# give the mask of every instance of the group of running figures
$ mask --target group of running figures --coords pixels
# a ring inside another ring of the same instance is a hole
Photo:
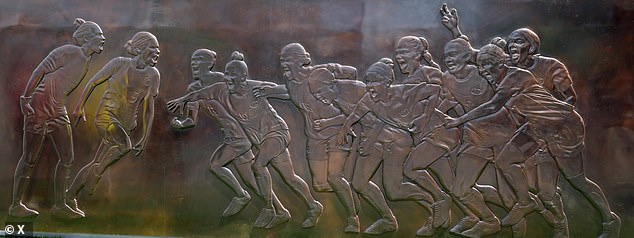
[[[416,235],[431,236],[443,229],[465,237],[481,237],[499,232],[503,226],[511,226],[514,237],[525,237],[527,226],[525,216],[537,211],[552,228],[552,237],[569,237],[568,222],[557,182],[560,173],[598,210],[603,220],[600,237],[618,237],[621,221],[612,211],[600,187],[585,176],[582,157],[584,145],[584,122],[575,109],[576,95],[568,70],[559,60],[539,55],[540,38],[529,28],[516,29],[505,39],[497,37],[477,51],[460,31],[457,11],[444,5],[440,9],[442,23],[454,37],[444,46],[444,73],[429,52],[429,44],[424,37],[404,36],[396,44],[394,59],[384,58],[369,66],[362,78],[358,80],[356,68],[334,63],[314,65],[307,50],[299,43],[287,44],[281,51],[280,61],[285,85],[251,79],[242,53],[234,51],[223,72],[212,71],[217,57],[216,52],[206,49],[195,50],[190,61],[194,80],[185,96],[167,102],[168,110],[176,115],[170,125],[177,129],[194,128],[201,110],[217,121],[225,137],[211,157],[209,170],[230,187],[236,194],[222,214],[229,217],[241,211],[252,198],[227,166],[233,164],[239,176],[266,203],[254,223],[254,227],[269,228],[290,221],[291,215],[273,191],[269,165],[276,170],[284,181],[307,205],[308,211],[302,226],[306,228],[316,226],[323,211],[323,205],[314,198],[307,183],[295,173],[288,147],[291,138],[288,125],[269,103],[268,98],[291,100],[304,119],[304,132],[306,136],[306,156],[312,177],[312,187],[317,192],[334,192],[347,212],[345,232],[361,233],[359,218],[359,195],[382,216],[362,232],[369,234],[380,234],[398,230],[398,222],[386,201],[414,201],[426,209],[428,216]],[[50,139],[60,159],[56,171],[54,214],[69,217],[85,217],[75,198],[84,189],[93,192],[105,170],[130,152],[141,153],[147,141],[153,118],[153,100],[158,95],[159,75],[154,66],[159,56],[158,41],[150,32],[138,32],[125,46],[134,58],[115,58],[105,65],[88,83],[74,112],[78,122],[83,118],[83,107],[95,87],[108,81],[94,124],[103,138],[94,159],[71,181],[68,173],[73,160],[71,128],[65,106],[66,97],[84,77],[91,54],[101,52],[104,37],[96,23],[86,22],[94,34],[77,35],[77,44],[54,50],[36,69],[21,99],[21,108],[25,116],[24,153],[16,169],[12,204],[9,213],[15,216],[34,216],[38,213],[21,202],[44,139]],[[495,164],[496,186],[476,184],[489,162]],[[134,144],[130,138],[131,130],[136,129],[137,111],[142,111],[142,138]],[[495,204],[508,212],[500,221],[487,204]],[[383,192],[371,179],[382,165]],[[404,76],[402,80],[395,80],[395,65]],[[454,203],[463,214],[451,213]],[[73,63],[81,66],[60,67]]]

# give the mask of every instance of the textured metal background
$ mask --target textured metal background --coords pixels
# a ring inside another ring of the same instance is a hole
[[[18,100],[34,68],[53,49],[71,40],[73,18],[79,17],[99,23],[107,37],[104,52],[95,57],[87,75],[92,75],[111,58],[124,55],[123,44],[137,31],[146,30],[155,34],[160,41],[161,57],[157,66],[162,78],[153,128],[148,147],[142,159],[127,157],[110,171],[94,196],[79,198],[89,218],[75,222],[50,220],[48,210],[52,205],[52,174],[56,160],[48,147],[34,172],[35,181],[28,193],[29,204],[43,212],[35,221],[35,231],[78,233],[174,236],[289,237],[355,236],[343,234],[345,212],[333,193],[314,193],[326,208],[320,223],[314,229],[302,230],[300,224],[307,208],[274,174],[274,187],[293,215],[290,224],[269,230],[252,230],[251,225],[263,203],[257,199],[237,216],[222,220],[219,215],[234,194],[207,170],[208,158],[222,139],[217,126],[205,117],[194,130],[176,133],[167,126],[171,117],[165,109],[165,102],[182,94],[191,80],[189,65],[191,53],[198,48],[210,48],[219,54],[216,70],[221,70],[234,49],[244,53],[253,78],[281,83],[278,51],[289,42],[300,42],[308,49],[315,63],[336,62],[357,67],[362,74],[370,64],[383,57],[392,57],[395,42],[404,35],[420,35],[429,39],[436,62],[441,62],[443,45],[450,40],[450,33],[441,25],[438,9],[443,1],[383,1],[379,0],[317,1],[274,0],[270,1],[122,1],[53,1],[36,1],[0,1],[0,168],[0,219],[5,219],[11,196],[12,175],[21,153],[22,121]],[[488,0],[484,1],[445,1],[451,6],[458,8],[463,32],[470,37],[474,47],[482,46],[495,36],[505,36],[516,28],[527,26],[535,30],[542,39],[541,53],[559,59],[567,65],[579,95],[578,110],[585,120],[587,128],[585,162],[587,174],[602,186],[614,210],[623,217],[622,238],[634,234],[634,132],[634,81],[633,77],[634,7],[632,1],[518,0],[510,1]],[[560,182],[570,223],[571,237],[593,237],[600,230],[600,216],[585,199],[565,182]],[[304,150],[303,123],[298,112],[289,102],[271,100],[274,106],[292,128],[291,154],[298,174],[310,182]],[[412,236],[421,224],[424,210],[411,202],[390,202],[401,227],[398,231],[385,237]],[[91,159],[99,141],[93,123],[86,123],[75,129],[75,172]],[[529,215],[529,237],[542,237],[550,234],[550,229],[538,215]],[[361,214],[362,228],[370,224],[377,215],[364,202]],[[95,96],[87,104],[88,121],[92,122],[99,98]],[[70,110],[78,103],[78,91],[68,100]],[[506,238],[511,233],[507,228],[497,236]],[[486,181],[492,172],[488,169],[481,181]],[[97,88],[95,95],[101,95],[104,86]]]

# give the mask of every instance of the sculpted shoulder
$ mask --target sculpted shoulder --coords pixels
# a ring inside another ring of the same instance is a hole
[[[160,78],[160,74],[159,70],[155,67],[148,67],[148,73],[153,77],[155,77]]]
[[[363,97],[364,94],[365,96],[366,90],[366,85],[362,82],[354,80],[337,80],[336,82],[339,89],[340,94],[339,96],[345,99],[348,99],[345,101],[357,101]]]
[[[514,67],[509,67],[508,71],[503,82],[505,82],[508,84],[513,84],[517,85],[526,83],[528,81],[534,81],[534,83],[537,83],[537,80],[533,74],[529,71],[525,69]]]
[[[536,57],[535,58],[535,65],[541,64],[544,65],[548,65],[554,67],[561,67],[565,68],[565,66],[562,62],[557,59],[540,55]]]
[[[65,55],[79,55],[77,56],[83,55],[80,47],[75,45],[70,44],[66,44],[61,46],[54,49],[54,50],[49,53],[49,56],[60,57],[68,57]]]

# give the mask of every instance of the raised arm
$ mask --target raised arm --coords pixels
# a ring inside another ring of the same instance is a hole
[[[446,27],[451,33],[454,39],[457,38],[462,38],[468,41],[469,40],[467,36],[463,34],[462,33],[459,27],[459,17],[455,8],[453,8],[449,10],[446,3],[444,3],[441,7],[440,11],[441,15],[441,21],[442,25]]]

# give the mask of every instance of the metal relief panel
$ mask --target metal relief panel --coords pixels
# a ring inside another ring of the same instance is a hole
[[[150,1],[133,4],[124,1],[108,3],[30,1],[3,5],[0,17],[0,61],[2,129],[0,213],[8,228],[3,235],[24,230],[45,236],[80,234],[116,235],[243,237],[249,236],[316,237],[355,234],[449,237],[626,237],[631,232],[634,177],[628,172],[634,135],[632,131],[631,34],[632,6],[624,1],[586,3],[565,1],[463,2],[376,1],[316,2],[283,0],[206,2]]]

